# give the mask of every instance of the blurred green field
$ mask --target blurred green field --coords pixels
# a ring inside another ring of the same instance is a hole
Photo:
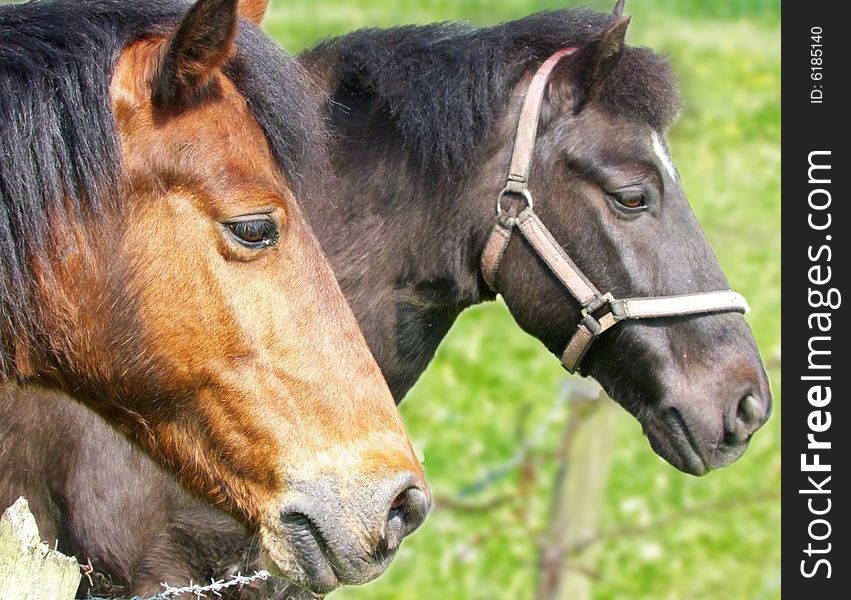
[[[638,526],[676,514],[685,515],[642,535],[626,535],[604,542],[595,574],[594,597],[601,600],[771,599],[780,597],[780,178],[780,0],[630,0],[626,11],[634,16],[627,42],[650,46],[671,56],[682,83],[686,110],[667,136],[686,190],[735,289],[745,293],[754,309],[748,317],[769,367],[776,412],[739,463],[701,479],[680,474],[653,454],[634,419],[621,412],[616,453],[603,519],[603,528]],[[410,435],[425,461],[428,478],[436,497],[457,497],[461,490],[515,453],[522,424],[531,430],[551,412],[563,374],[557,360],[517,328],[504,306],[496,303],[465,312],[441,347],[437,358],[401,408]],[[336,600],[525,599],[534,595],[537,572],[535,549],[536,529],[546,525],[554,464],[550,460],[537,469],[524,511],[503,508],[473,515],[437,509],[419,532],[406,542],[390,571],[374,583],[334,594]],[[465,18],[483,26],[563,4],[536,0],[489,2],[482,0],[279,0],[274,2],[265,27],[293,54],[321,38],[361,27]],[[517,488],[521,474],[513,472],[466,500],[483,503]],[[541,455],[553,449],[566,416],[561,413],[536,442]],[[717,504],[725,508],[687,516],[691,510]],[[588,3],[609,11],[615,0]]]

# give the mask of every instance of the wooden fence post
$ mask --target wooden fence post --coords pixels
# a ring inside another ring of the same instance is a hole
[[[614,452],[618,412],[618,407],[599,387],[586,380],[570,380],[568,389],[571,410],[568,423],[563,433],[559,456],[559,470],[555,481],[549,529],[542,539],[539,587],[536,596],[537,600],[590,600],[592,596],[592,575],[595,570],[595,548],[572,554],[570,550],[596,535],[599,520],[604,504],[610,466]]]
[[[29,510],[27,501],[20,497],[0,518],[0,598],[12,600],[73,600],[81,579],[80,569],[76,560],[53,550],[47,545],[41,542],[35,520]]]

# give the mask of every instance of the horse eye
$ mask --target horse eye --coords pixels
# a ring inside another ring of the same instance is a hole
[[[613,193],[612,195],[616,202],[623,207],[629,210],[640,210],[646,207],[646,198],[644,192],[640,190],[626,190]]]
[[[273,246],[277,243],[279,236],[279,232],[276,224],[271,218],[266,217],[254,219],[234,221],[225,223],[224,225],[236,240],[242,245],[251,249],[259,249]]]

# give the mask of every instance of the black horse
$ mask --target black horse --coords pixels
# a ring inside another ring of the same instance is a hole
[[[425,369],[452,323],[465,308],[496,297],[481,274],[481,256],[495,221],[494,203],[505,183],[519,112],[533,74],[550,55],[569,46],[578,49],[558,64],[545,93],[530,185],[539,217],[595,285],[620,297],[673,295],[727,289],[727,282],[688,204],[661,135],[680,109],[675,80],[668,61],[651,51],[623,46],[625,19],[582,9],[538,14],[488,29],[452,24],[360,31],[322,43],[299,58],[331,99],[326,113],[333,132],[332,157],[339,190],[332,202],[304,207],[398,402]],[[737,459],[770,412],[769,386],[751,332],[740,314],[727,313],[623,323],[602,335],[580,363],[581,373],[592,376],[641,422],[655,450],[679,469],[699,475]],[[157,534],[120,518],[108,525],[134,541],[110,548],[83,509],[62,516],[76,525],[73,550],[80,557],[132,553],[128,565],[145,554],[163,558],[139,571],[123,567],[103,570],[135,591],[152,589],[171,573],[174,582],[244,570],[251,545],[237,525],[155,481],[140,502],[138,489],[153,471],[136,459],[128,469],[129,452],[102,430],[91,443],[110,448],[108,460],[83,447],[69,450],[87,456],[57,480],[78,482],[48,492],[79,497],[88,489],[110,489],[112,501],[156,517]],[[510,240],[495,283],[519,325],[559,355],[581,320],[580,307],[524,238]],[[506,210],[515,214],[524,208],[517,198],[506,198]],[[80,413],[66,416],[94,428],[93,418]],[[6,484],[3,491],[9,497],[28,490]],[[234,536],[224,545],[219,536]]]

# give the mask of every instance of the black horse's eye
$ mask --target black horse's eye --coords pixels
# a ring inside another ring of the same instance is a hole
[[[612,193],[611,195],[620,206],[628,210],[635,211],[643,210],[647,205],[645,193],[641,190],[622,190]]]
[[[228,222],[224,224],[233,237],[242,245],[251,249],[257,249],[274,246],[277,242],[279,237],[279,233],[277,225],[271,218],[265,217],[262,218],[250,219]]]

